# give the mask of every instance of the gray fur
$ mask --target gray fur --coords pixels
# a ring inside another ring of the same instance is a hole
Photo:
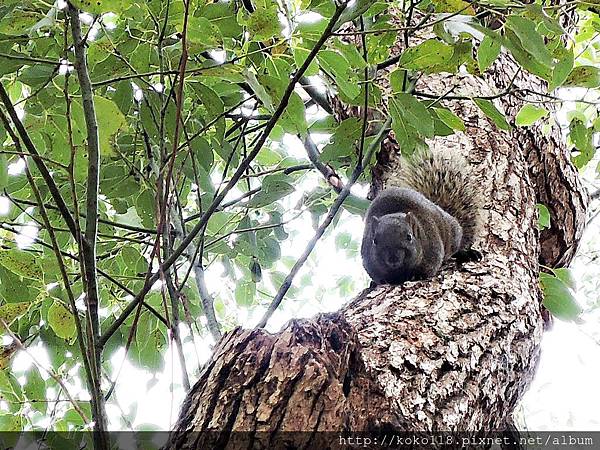
[[[384,189],[372,202],[365,217],[365,228],[361,248],[361,253],[364,267],[376,283],[399,283],[407,280],[429,278],[436,274],[444,261],[457,252],[470,249],[478,230],[481,201],[480,189],[474,181],[466,161],[455,156],[437,151],[418,154],[405,162],[400,172],[400,186]]]
[[[409,158],[404,158],[398,178],[398,186],[409,188],[419,192],[452,216],[457,219],[463,230],[463,240],[459,250],[468,250],[472,245],[477,235],[480,225],[481,210],[483,202],[482,188],[474,178],[471,168],[466,160],[460,155],[449,151],[433,150],[422,152],[417,152]]]

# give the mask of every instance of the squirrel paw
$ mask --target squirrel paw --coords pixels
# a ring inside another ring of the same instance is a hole
[[[453,257],[459,264],[463,264],[469,262],[477,262],[481,261],[483,257],[481,253],[477,250],[471,248],[469,249],[457,251],[453,256]]]

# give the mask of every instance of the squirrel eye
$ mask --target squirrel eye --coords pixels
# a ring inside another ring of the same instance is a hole
[[[413,237],[411,233],[408,233],[407,236],[407,238],[406,238],[408,242],[411,242],[413,239]]]
[[[377,245],[377,240],[374,236],[373,240],[373,244],[376,245]]]

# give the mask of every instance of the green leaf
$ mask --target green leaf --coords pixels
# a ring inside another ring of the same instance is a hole
[[[565,34],[565,31],[559,23],[557,19],[548,15],[540,3],[532,3],[525,6],[525,7],[529,15],[530,15],[536,19],[541,20],[541,22],[547,30],[556,35],[561,36]],[[559,13],[556,17],[560,17]]]
[[[235,13],[237,6],[234,2],[208,2],[203,0],[198,2],[201,6],[196,9],[195,15],[207,18],[212,23],[218,26],[220,31],[224,37],[229,38],[241,39],[241,35],[243,31],[243,27],[239,24]]]
[[[262,188],[248,203],[248,207],[253,208],[258,208],[266,206],[286,196],[295,191],[294,187],[286,181],[284,176],[278,174],[276,175],[272,175],[266,176],[263,182]]]
[[[26,64],[23,61],[19,61],[11,58],[11,59],[0,55],[0,75],[9,74],[15,72]],[[20,55],[16,52],[7,52],[10,54],[14,54],[15,56]],[[3,128],[0,124],[0,130]]]
[[[23,315],[30,309],[31,303],[29,302],[19,302],[15,303],[8,303],[0,306],[0,317],[8,326],[15,320],[19,317]]]
[[[577,168],[582,168],[592,160],[595,154],[595,147],[593,144],[593,129],[587,127],[580,118],[576,118],[571,121],[570,128],[569,139],[580,153],[573,158],[573,162]]]
[[[411,153],[415,148],[419,139],[419,134],[416,130],[404,115],[400,104],[393,98],[389,101],[390,113],[392,120],[392,127],[397,141],[402,152]]]
[[[39,284],[39,280],[33,280],[22,277],[7,269],[0,265],[0,299],[2,299],[9,303],[22,302],[33,302],[40,291],[34,287]]]
[[[132,350],[132,360],[140,366],[153,372],[159,371],[163,367],[164,363],[163,353],[166,346],[167,341],[162,329],[158,324],[157,320],[154,316],[144,315],[140,317],[136,334],[135,343]]]
[[[552,75],[552,67],[544,64],[536,57],[526,50],[526,44],[523,44],[517,35],[510,28],[505,28],[505,39],[502,40],[502,45],[510,51],[513,56],[522,67],[529,72],[546,80],[550,80]]]
[[[501,45],[497,40],[493,38],[486,34],[481,42],[477,52],[477,58],[478,66],[481,72],[484,72],[497,58],[499,54],[501,49]]]
[[[255,94],[267,110],[274,113],[275,109],[273,104],[273,100],[271,96],[267,91],[263,85],[259,82],[255,73],[251,71],[247,70],[244,75],[245,75],[245,80],[250,86]]]
[[[334,31],[338,29],[341,25],[345,23],[353,20],[368,10],[370,7],[377,0],[357,0],[349,4],[340,16],[334,28]]]
[[[321,153],[321,160],[335,166],[340,166],[345,157],[351,156],[355,150],[354,144],[359,139],[361,130],[361,121],[357,118],[348,118],[340,123],[331,137],[329,144],[325,145]]]
[[[47,404],[45,401],[46,399],[46,385],[37,367],[34,365],[27,371],[26,378],[26,382],[23,387],[23,391],[26,397],[32,402],[32,406],[40,412],[45,413]]]
[[[255,11],[247,18],[246,25],[249,33],[252,39],[256,41],[264,41],[280,34],[282,29],[282,27],[278,16],[276,3],[271,7],[267,8],[263,7],[257,7]]]
[[[487,116],[495,123],[497,127],[503,130],[510,130],[511,127],[506,120],[505,116],[498,110],[492,102],[486,99],[474,98],[473,101],[482,111]]]
[[[304,103],[299,95],[295,92],[293,92],[279,123],[287,132],[299,134],[304,137],[307,133],[308,125],[306,119],[306,112]]]
[[[261,267],[266,268],[271,268],[281,257],[281,249],[278,240],[271,237],[265,237],[260,240],[258,247],[258,252],[260,259]],[[281,230],[285,233],[283,227],[277,228]]]
[[[147,228],[154,228],[155,220],[155,195],[153,191],[146,189],[140,193],[136,199],[135,206],[136,211],[138,215],[142,221],[143,226]]]
[[[370,203],[367,199],[359,197],[354,195],[349,195],[346,199],[343,204],[344,209],[345,209],[352,214],[355,214],[360,216],[364,216],[368,208]]]
[[[568,51],[568,52],[556,65],[553,71],[551,80],[548,87],[549,92],[562,85],[567,79],[573,68],[574,62],[574,56],[572,51]]]
[[[337,250],[347,250],[351,249],[351,245],[353,244],[352,234],[345,232],[340,232],[335,238],[335,245]]]
[[[338,87],[348,98],[353,99],[360,94],[360,87],[357,82],[358,80],[357,76],[347,59],[341,53],[331,50],[322,50],[318,55],[318,60],[323,69],[332,75]]]
[[[8,183],[8,164],[7,159],[5,154],[0,154],[0,191],[6,187]],[[1,140],[1,135],[0,138]]]
[[[237,305],[246,307],[250,306],[254,303],[254,299],[256,292],[256,284],[253,282],[242,282],[237,285],[234,295]]]
[[[404,69],[396,69],[390,74],[389,81],[394,93],[398,93],[406,91],[405,86],[410,85],[410,81],[406,78],[410,75],[408,75],[408,71]]]
[[[576,67],[572,70],[562,85],[566,87],[578,87],[595,88],[600,86],[600,68],[585,65]]]
[[[550,212],[546,206],[542,204],[538,204],[536,205],[538,212],[538,226],[540,230],[550,228],[551,224]]]
[[[293,50],[294,61],[297,67],[301,67],[306,60],[310,53],[310,50],[300,47],[295,47]],[[313,76],[318,75],[319,71],[319,66],[314,59],[309,65],[309,66],[305,73],[305,76]]]
[[[190,43],[190,50],[196,52],[221,48],[223,45],[223,36],[219,27],[206,18],[191,16],[188,20],[187,38]],[[182,32],[183,30],[183,22],[177,23],[177,31]]]
[[[435,8],[434,11],[437,13],[459,13],[463,15],[474,15],[475,11],[473,7],[468,3],[463,0],[431,0]]]
[[[515,120],[516,126],[529,126],[533,124],[538,120],[548,115],[548,112],[545,108],[537,107],[531,104],[525,104],[520,110],[516,116]]]
[[[434,66],[443,64],[447,62],[452,58],[453,52],[453,47],[435,39],[429,39],[418,45],[407,49],[401,55],[398,66],[406,69],[419,70],[429,73],[429,69]]]
[[[223,234],[231,231],[236,228],[236,223],[232,214],[225,212],[217,212],[212,214],[210,218],[208,223],[207,228],[208,233],[212,235]]]
[[[132,4],[132,0],[72,0],[71,3],[79,9],[94,14],[100,14],[108,12],[121,13]]]
[[[419,101],[412,95],[403,93],[399,93],[393,97],[393,101],[396,105],[402,115],[404,120],[411,124],[418,131],[420,135],[426,138],[434,137],[434,123],[431,114],[424,104]]]
[[[2,249],[0,252],[0,264],[12,272],[25,278],[36,280],[43,280],[43,273],[41,268],[38,263],[38,259],[32,253],[15,249],[6,250]]]
[[[125,117],[116,104],[111,100],[98,96],[94,96],[94,101],[98,125],[100,148],[101,155],[106,156],[115,156],[116,141],[115,137],[118,132],[128,127],[128,123]]]
[[[69,340],[75,337],[76,333],[76,327],[75,320],[71,312],[66,308],[59,301],[55,300],[48,310],[48,322],[56,335],[64,339]]]
[[[135,275],[146,272],[147,268],[147,262],[136,247],[130,246],[132,247],[125,247],[121,250],[120,254],[120,258],[123,263],[122,269],[124,274],[128,274]]]
[[[224,104],[222,100],[214,90],[204,84],[198,83],[194,83],[194,89],[201,101],[207,113],[206,118],[206,122],[215,122],[215,126],[217,131],[217,141],[222,142],[225,131]]]
[[[576,281],[574,276],[571,270],[567,268],[559,268],[557,269],[552,269],[553,274],[564,283],[571,289],[576,290]]]
[[[594,133],[596,133],[600,132],[600,116],[595,119],[594,119],[592,127]]]
[[[18,411],[20,407],[16,402],[22,399],[22,388],[20,384],[13,374],[9,371],[2,370],[0,373],[0,398],[8,402],[8,407],[9,411],[14,412]],[[0,428],[0,429],[4,430],[4,428]]]
[[[121,112],[126,115],[132,107],[134,103],[133,90],[132,86],[130,81],[122,81],[117,84],[117,88],[113,96],[113,100],[118,107]]]
[[[465,132],[466,128],[462,119],[460,118],[450,110],[446,108],[433,108],[435,112],[441,121],[445,124],[452,129]]]
[[[85,425],[83,419],[79,413],[73,408],[70,408],[64,415],[64,420],[70,424],[81,427]],[[84,410],[90,410],[89,403],[87,402],[82,402],[81,400],[78,402],[80,407],[87,406]],[[65,433],[66,436],[69,436],[69,434]],[[54,447],[57,448],[63,448],[62,447]]]
[[[27,35],[31,29],[43,16],[39,13],[32,11],[17,8],[7,14],[5,11],[0,10],[5,15],[0,20],[0,33],[14,36]]]
[[[367,64],[364,59],[358,48],[354,45],[345,43],[341,41],[334,41],[335,48],[339,51],[350,64],[353,70],[357,70],[366,68]]]
[[[544,297],[543,304],[554,316],[561,320],[568,321],[572,321],[578,318],[582,311],[568,287],[561,279],[542,273],[540,277],[541,284]]]
[[[214,157],[213,150],[209,143],[202,136],[198,136],[190,142],[190,148],[194,153],[196,160],[206,171],[210,171],[214,162]]]
[[[48,65],[35,65],[27,68],[22,71],[20,77],[19,75],[19,80],[28,85],[34,88],[38,88],[46,83],[56,75],[55,67]]]
[[[543,38],[536,29],[536,24],[531,20],[524,17],[511,15],[506,21],[506,27],[513,31],[519,39],[522,45],[523,49],[529,53],[538,61],[542,64],[549,67],[553,66],[553,59],[552,55],[546,47]]]
[[[23,428],[24,416],[17,414],[0,414],[0,428],[5,432],[17,431],[22,432]]]
[[[449,61],[441,64],[437,64],[427,69],[430,72],[434,72],[439,73],[443,72],[454,73],[458,73],[461,66],[471,73],[477,73],[476,63],[473,57],[473,47],[471,42],[459,41],[452,46],[453,50],[452,56]]]

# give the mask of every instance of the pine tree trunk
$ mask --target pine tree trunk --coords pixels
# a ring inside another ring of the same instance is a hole
[[[172,448],[207,448],[205,439],[213,439],[211,446],[222,449],[231,443],[229,431],[267,432],[259,435],[264,443],[277,438],[282,431],[452,430],[457,431],[504,430],[516,405],[535,374],[544,325],[539,284],[539,261],[551,266],[564,266],[572,260],[583,226],[587,198],[557,131],[545,137],[538,128],[501,132],[469,101],[459,100],[445,103],[466,121],[467,132],[431,141],[430,146],[447,147],[464,154],[475,168],[477,180],[485,189],[484,229],[475,246],[483,253],[483,260],[458,266],[450,262],[435,279],[367,289],[337,313],[321,315],[309,320],[293,320],[276,335],[262,330],[237,329],[225,335],[186,400],[170,442]],[[504,90],[518,67],[503,55],[485,81],[474,77],[434,75],[420,81],[416,90],[439,96],[456,84],[452,96],[490,95]],[[374,171],[374,188],[393,183],[399,153],[392,140],[385,142]],[[552,213],[552,228],[540,234],[537,227],[537,202],[544,202]],[[502,98],[502,105],[511,117],[520,105],[512,98]],[[535,86],[537,80],[523,73],[514,80],[521,87]],[[305,433],[296,448],[319,448],[310,444],[317,434]],[[215,430],[224,432],[209,436],[193,432]]]

